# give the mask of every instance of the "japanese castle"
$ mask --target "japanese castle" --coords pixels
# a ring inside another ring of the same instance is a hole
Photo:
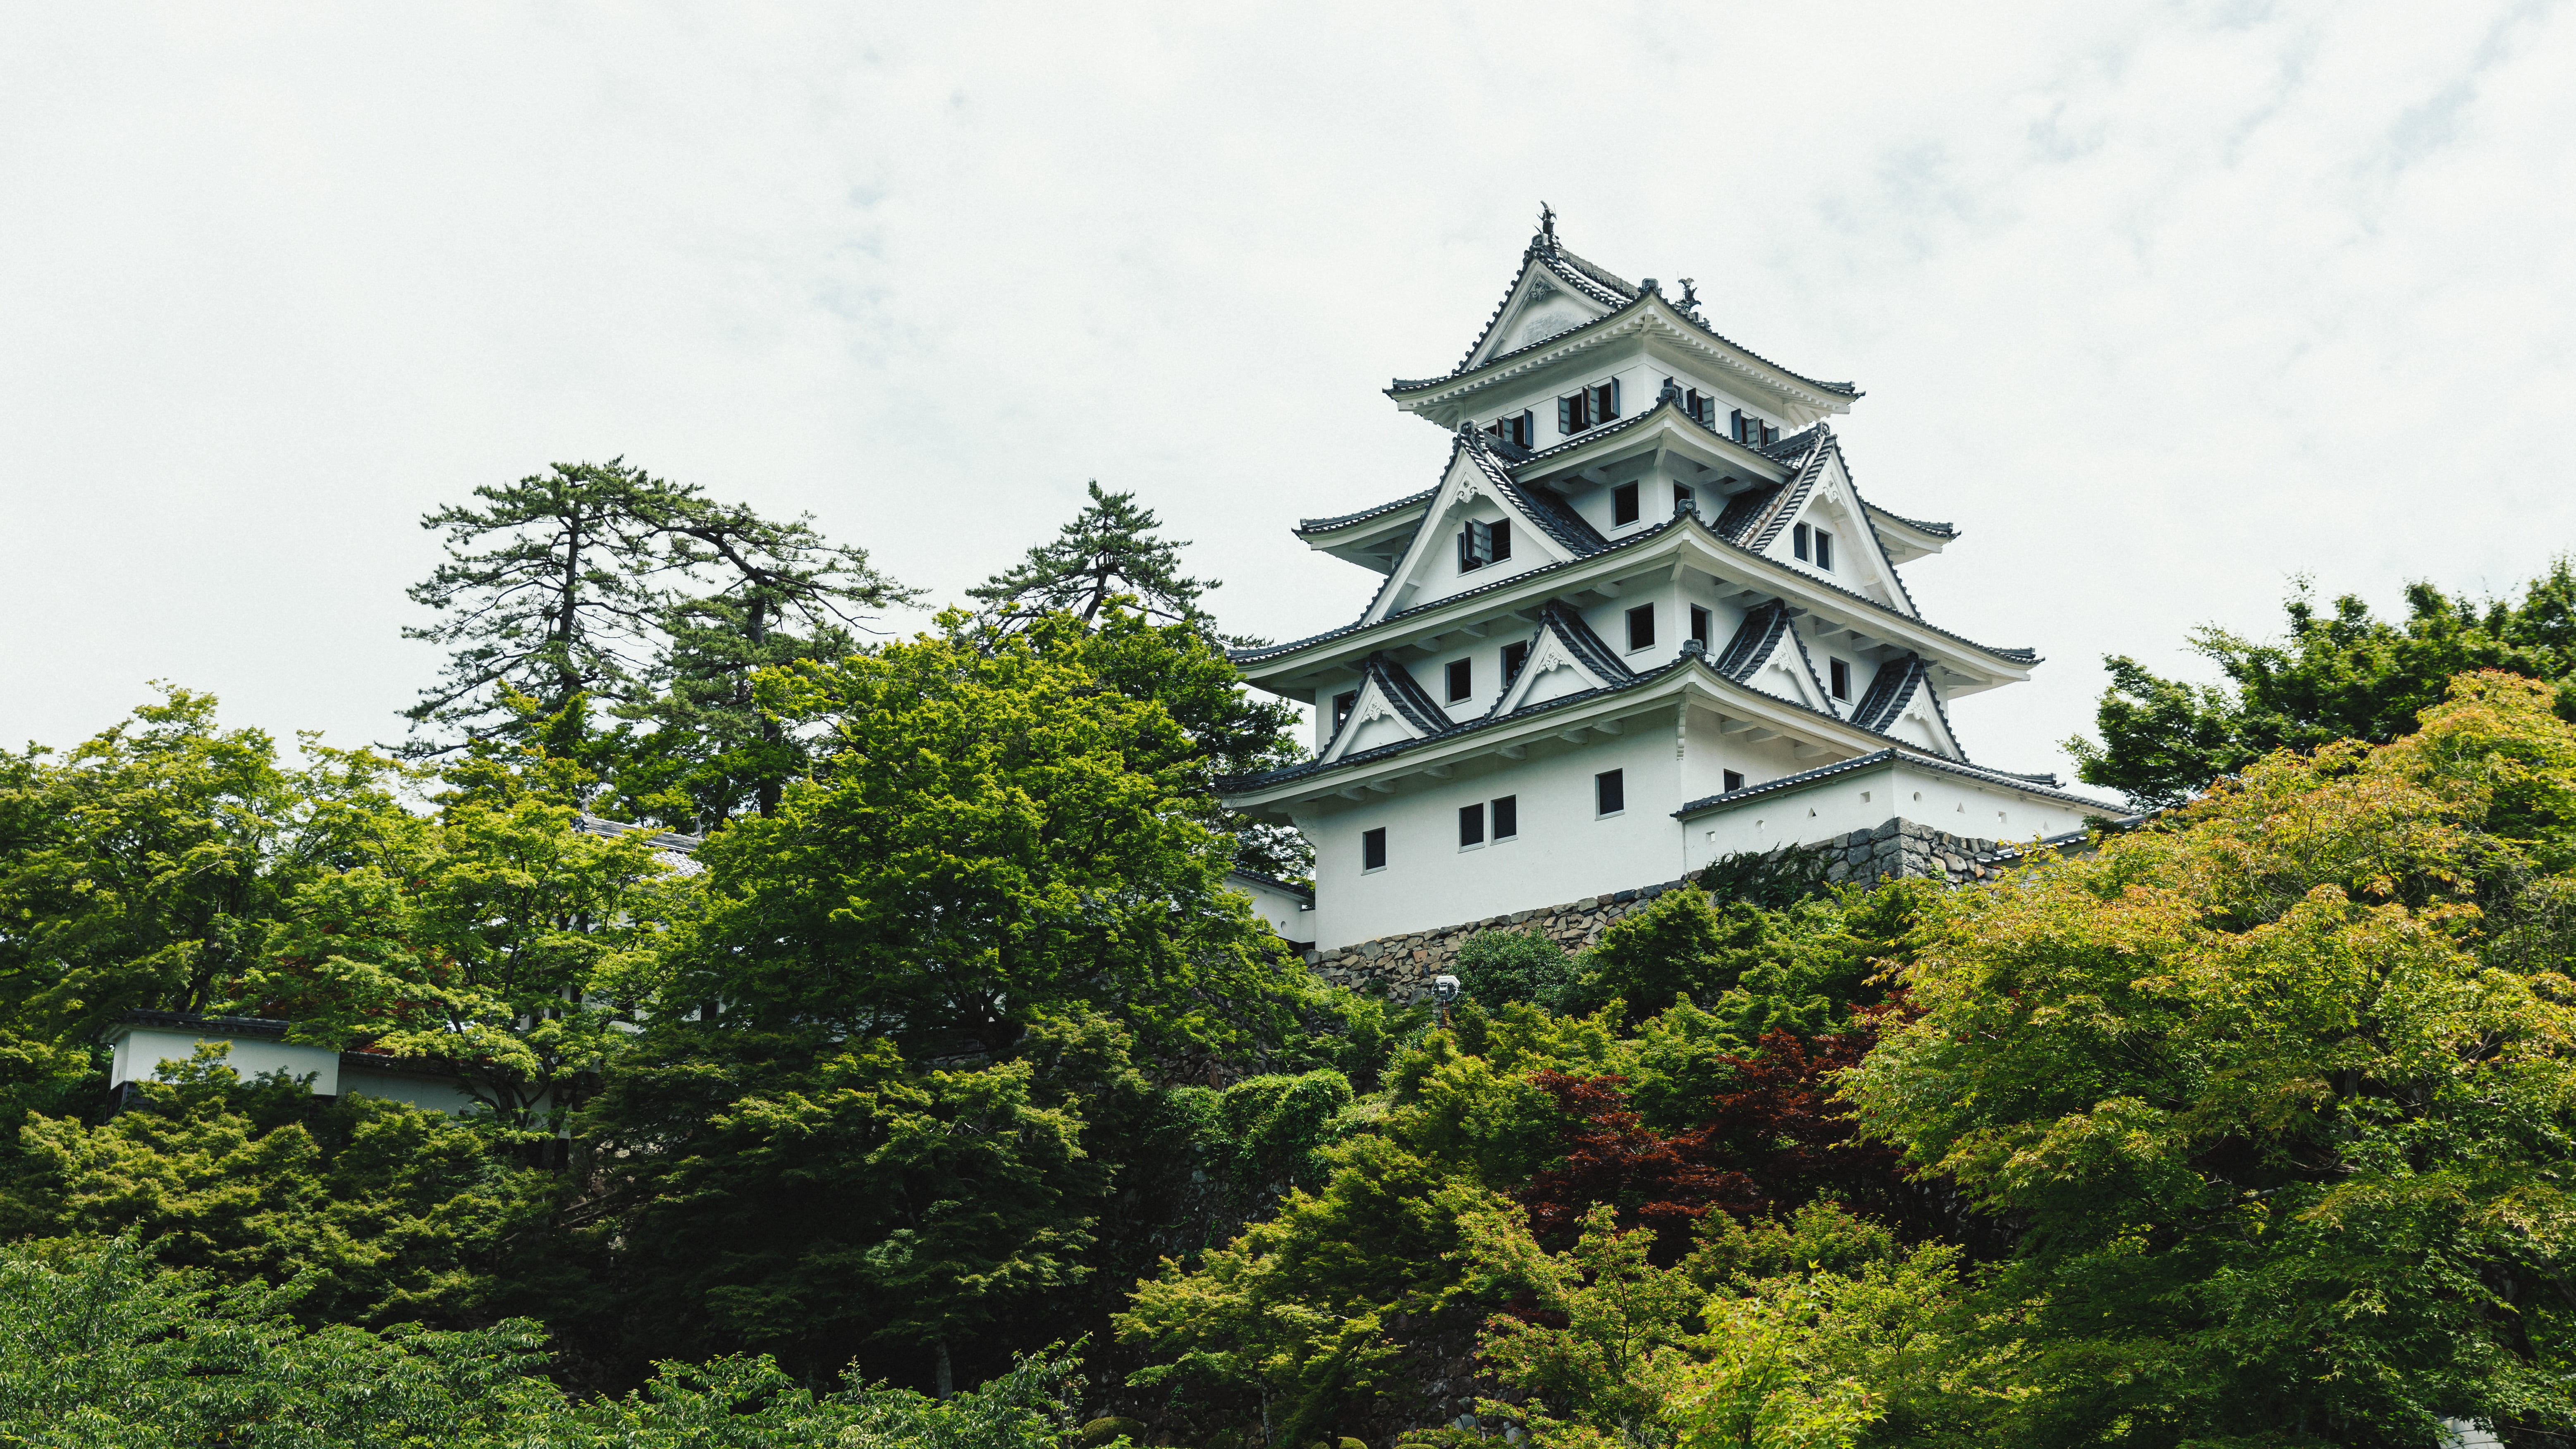
[[[1306,544],[1384,576],[1355,622],[1312,637],[1233,655],[1253,686],[1316,706],[1313,760],[1224,783],[1230,806],[1294,824],[1316,849],[1314,909],[1295,933],[1328,949],[1676,879],[1729,852],[1813,842],[1902,819],[1959,837],[2018,841],[2073,831],[2104,806],[2059,790],[2054,776],[2013,774],[1970,763],[1947,718],[1946,700],[2028,679],[2036,652],[1975,642],[1923,620],[1897,570],[1954,542],[1953,526],[1901,517],[1863,499],[1827,417],[1848,412],[1860,389],[1795,373],[1716,332],[1687,279],[1675,299],[1650,278],[1633,284],[1564,249],[1547,213],[1503,299],[1454,370],[1386,388],[1396,405],[1450,434],[1437,486],[1293,530]]]

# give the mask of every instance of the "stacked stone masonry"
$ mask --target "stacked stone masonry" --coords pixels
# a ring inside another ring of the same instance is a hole
[[[1688,882],[1676,880],[1401,936],[1389,937],[1307,954],[1308,964],[1329,984],[1365,989],[1379,982],[1397,1000],[1427,997],[1432,979],[1448,971],[1464,941],[1483,930],[1530,929],[1572,952],[1593,946],[1608,926]],[[1813,843],[1834,855],[1827,873],[1832,882],[1935,876],[1955,885],[1982,881],[2018,862],[2030,847],[1956,836],[1914,821],[1891,819],[1877,828]],[[2083,849],[2081,838],[2046,845]]]

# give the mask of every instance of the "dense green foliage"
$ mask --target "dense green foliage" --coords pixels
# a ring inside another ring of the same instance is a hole
[[[566,467],[438,516],[455,553],[425,593],[457,653],[418,718],[456,736],[435,761],[278,744],[177,689],[82,746],[0,756],[0,1443],[885,1446],[1447,1449],[1501,1434],[1550,1449],[1824,1445],[2423,1446],[2446,1417],[2493,1422],[2517,1445],[2566,1442],[2576,1407],[2576,729],[2559,716],[2571,582],[2565,567],[2497,610],[2422,595],[2406,627],[2296,613],[2290,647],[2204,641],[2237,688],[2175,695],[2143,673],[2098,762],[2153,799],[2207,793],[2146,827],[1978,888],[1826,886],[1812,854],[1734,857],[1628,915],[1579,952],[1512,930],[1467,941],[1453,1007],[1321,987],[1224,884],[1239,863],[1293,872],[1296,850],[1222,810],[1217,778],[1294,757],[1287,710],[1245,697],[1176,551],[1128,496],[1099,492],[1066,533],[913,638],[863,639],[859,611],[904,597],[853,551],[620,465]],[[108,1097],[100,1032],[136,1009],[283,1017],[294,1045],[373,1052],[447,1075],[476,1105],[458,1114],[239,1073],[213,1048]],[[687,861],[582,813],[605,807],[707,832]]]
[[[2419,712],[2440,702],[2452,677],[2475,670],[2504,671],[2555,684],[2560,716],[2576,720],[2576,573],[2564,558],[2526,585],[2519,600],[2481,603],[2419,583],[2408,585],[2404,621],[2379,620],[2357,596],[2343,595],[2322,612],[2304,582],[2284,604],[2289,634],[2281,641],[2259,641],[2213,625],[2195,631],[2189,648],[2218,667],[2227,684],[2217,687],[2161,677],[2124,655],[2104,659],[2112,680],[2096,711],[2100,741],[2079,738],[2066,742],[2088,783],[2121,790],[2141,810],[2183,802],[2276,749],[2310,750],[2344,739],[2383,744],[2412,730]]]
[[[430,1444],[471,1449],[745,1449],[818,1444],[874,1449],[1047,1449],[1069,1442],[1082,1382],[1066,1357],[1030,1355],[983,1387],[942,1401],[853,1379],[823,1393],[787,1377],[765,1358],[730,1358],[699,1365],[664,1364],[635,1392],[577,1403],[537,1372],[545,1362],[543,1330],[523,1318],[468,1332],[298,1327],[271,1291],[213,1289],[199,1277],[154,1266],[127,1242],[0,1249],[0,1441],[37,1449],[152,1449],[221,1444],[263,1449],[383,1449]]]

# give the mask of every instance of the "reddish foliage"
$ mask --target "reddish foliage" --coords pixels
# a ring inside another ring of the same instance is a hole
[[[1729,1089],[1715,1096],[1702,1123],[1666,1134],[1647,1126],[1627,1104],[1624,1078],[1578,1078],[1550,1071],[1531,1078],[1561,1109],[1562,1162],[1538,1174],[1518,1194],[1542,1243],[1569,1244],[1587,1207],[1598,1201],[1614,1205],[1623,1227],[1649,1227],[1658,1231],[1657,1259],[1671,1261],[1688,1246],[1691,1225],[1713,1208],[1741,1218],[1786,1213],[1818,1197],[1832,1197],[1860,1210],[1904,1217],[1915,1194],[1899,1177],[1892,1149],[1856,1140],[1854,1125],[1829,1098],[1828,1074],[1859,1062],[1875,1036],[1864,1019],[1848,1030],[1805,1041],[1783,1030],[1765,1035],[1752,1056],[1729,1059],[1735,1075]]]

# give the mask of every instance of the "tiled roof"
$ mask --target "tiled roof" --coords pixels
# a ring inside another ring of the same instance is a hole
[[[1468,373],[1552,343],[1573,332],[1609,319],[1601,318],[1500,353],[1473,368],[1468,365],[1489,338],[1532,265],[1543,265],[1555,278],[1613,310],[1612,317],[1644,298],[1644,291],[1541,237],[1535,238],[1524,253],[1524,263],[1467,352],[1448,375],[1426,379],[1394,379],[1387,391],[1392,394],[1417,390],[1452,381]],[[1854,399],[1862,395],[1854,383],[1822,381],[1801,375],[1723,336],[1698,315],[1675,306],[1675,314],[1722,344],[1776,371],[1818,389]]]
[[[1576,660],[1605,682],[1622,683],[1635,677],[1635,672],[1620,659],[1587,623],[1580,612],[1558,600],[1550,600],[1543,608],[1537,624],[1538,635],[1554,632]],[[1510,697],[1512,691],[1507,683],[1486,716],[1492,719]]]
[[[1782,484],[1763,483],[1730,498],[1714,524],[1715,531],[1732,542],[1743,543],[1747,533],[1762,516],[1771,502],[1781,492]]]
[[[1311,887],[1285,881],[1270,875],[1237,866],[1228,871],[1230,875],[1240,877],[1285,894],[1299,897],[1311,904],[1316,896]]]
[[[1721,674],[1740,683],[1747,681],[1772,651],[1780,636],[1790,627],[1786,605],[1775,599],[1748,610],[1734,635],[1711,666]]]
[[[1853,720],[1864,727],[1883,732],[1928,677],[1927,665],[1917,656],[1910,652],[1880,664],[1868,688],[1854,708]]]
[[[1292,531],[1300,535],[1340,528],[1378,516],[1399,511],[1429,499],[1439,490],[1435,487],[1349,514],[1333,517],[1301,520]]]
[[[1580,558],[1601,552],[1612,546],[1607,538],[1555,498],[1522,489],[1504,460],[1497,457],[1486,437],[1470,428],[1461,428],[1458,434],[1458,446],[1470,452],[1490,485],[1505,496],[1549,533],[1553,540]]]
[[[2036,784],[2036,777],[2014,775],[1939,757],[1902,744],[1755,785],[1687,802],[1671,814],[1679,819],[1717,807],[1729,807],[1843,774],[1894,761],[1987,783],[2003,784],[2090,809],[2104,809],[2102,803]]]
[[[1956,538],[1957,530],[1952,523],[1922,521],[1896,514],[1882,506],[1869,505],[1876,511],[1897,522],[1926,533],[1947,538]]]
[[[1374,764],[1409,750],[1631,689],[1661,679],[1684,667],[1715,668],[1706,654],[1686,649],[1679,657],[1650,671],[1628,674],[1603,687],[1580,691],[1531,705],[1504,716],[1486,715],[1415,739],[1393,742],[1327,762],[1319,758],[1259,774],[1221,778],[1214,783],[1221,792],[1239,794],[1362,764]],[[1995,777],[2025,789],[2033,786],[2036,777],[2011,776],[1944,760],[1905,743],[1891,740],[1892,749],[1753,788],[1762,791],[1901,753],[1908,760],[1978,778]],[[1852,722],[1798,701],[1760,692],[1767,702],[1845,727],[1853,727]],[[2060,796],[2077,803],[2094,805],[2078,797]],[[1711,802],[1705,799],[1683,809],[1688,810]],[[1752,793],[1739,790],[1726,798]]]
[[[1683,661],[1679,660],[1644,674],[1632,673],[1610,685],[1553,698],[1501,717],[1489,716],[1455,724],[1435,735],[1378,746],[1327,763],[1319,758],[1260,774],[1221,778],[1215,782],[1220,792],[1235,793],[1262,788],[1358,764],[1373,763],[1426,744],[1493,727],[1508,720],[1519,720],[1633,688],[1665,675]]]
[[[1576,559],[1512,575],[1475,588],[1413,606],[1373,622],[1361,620],[1300,639],[1250,649],[1228,650],[1228,658],[1238,664],[1256,662],[1371,628],[1380,627],[1426,611],[1519,584],[1550,571],[1585,561]],[[1801,581],[1880,611],[1979,652],[2014,664],[2033,665],[2043,661],[2036,649],[1988,646],[1897,610],[1883,602],[1811,575],[1801,574]],[[1739,552],[1753,551],[1719,533],[1695,513],[1686,513],[1609,544],[1602,552],[1625,549],[1657,537],[1686,519],[1722,544]]]

